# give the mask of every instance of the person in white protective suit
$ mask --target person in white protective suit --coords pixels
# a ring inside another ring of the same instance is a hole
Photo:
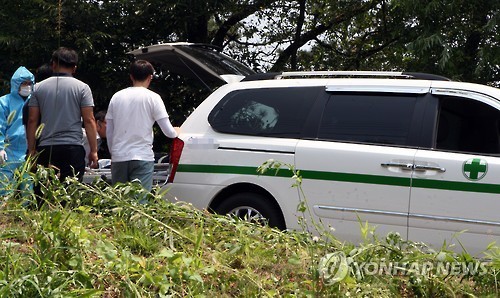
[[[23,115],[22,110],[26,101],[31,95],[35,81],[34,75],[25,67],[21,66],[16,70],[11,79],[10,90],[9,94],[0,97],[0,196],[5,196],[8,192],[13,190],[12,186],[15,182],[13,179],[15,170],[21,167],[25,160],[27,149],[26,131],[23,122]]]

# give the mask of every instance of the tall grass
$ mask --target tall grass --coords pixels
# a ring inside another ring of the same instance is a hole
[[[358,245],[343,243],[332,237],[315,237],[306,232],[280,231],[231,218],[197,210],[181,202],[170,203],[164,200],[162,192],[147,193],[139,185],[131,183],[111,186],[99,180],[90,186],[71,179],[64,184],[55,179],[53,170],[40,168],[32,180],[43,184],[44,204],[39,208],[34,207],[35,197],[8,197],[0,208],[0,297],[347,297],[440,297],[499,296],[500,250],[496,247],[489,247],[490,260],[482,265],[487,269],[485,274],[444,274],[435,270],[410,272],[402,271],[377,274],[357,269],[354,265],[389,261],[403,263],[417,262],[422,264],[444,260],[451,262],[475,262],[471,256],[455,254],[445,249],[435,252],[426,249],[425,245],[405,241],[395,233],[383,239],[374,238],[370,225],[360,225],[360,232],[366,236],[366,241]],[[148,203],[140,203],[142,198],[147,198]]]

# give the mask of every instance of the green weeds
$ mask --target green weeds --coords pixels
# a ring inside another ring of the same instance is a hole
[[[326,237],[315,237],[307,232],[283,232],[227,217],[210,214],[182,203],[170,203],[164,200],[162,192],[147,193],[137,184],[108,185],[100,180],[90,186],[71,179],[63,183],[53,179],[53,170],[40,168],[32,178],[43,185],[43,205],[39,208],[33,207],[37,198],[9,196],[0,208],[0,297],[347,297],[460,297],[479,296],[496,297],[500,294],[498,284],[500,265],[500,249],[493,246],[488,249],[489,261],[480,263],[469,255],[457,255],[445,249],[434,253],[423,245],[406,241],[397,234],[390,234],[384,239],[377,239],[367,224],[360,228],[367,240],[357,246],[342,243],[321,228],[321,224],[303,220],[304,231],[315,229]],[[432,265],[438,262],[453,264],[479,264],[478,271],[446,272]],[[305,218],[309,218],[305,196],[300,207]],[[412,264],[427,264],[426,270],[409,266]],[[385,271],[378,267],[374,269],[375,264],[385,264]],[[297,179],[301,173],[294,172]]]
[[[315,222],[307,203],[307,197],[302,188],[302,178],[299,171],[292,165],[269,159],[258,168],[258,172],[263,175],[277,175],[280,170],[291,174],[292,187],[298,187],[300,200],[296,210],[303,215],[297,218],[304,231],[316,233],[321,236],[313,239],[321,242],[314,245],[309,244],[305,248],[310,269],[309,276],[313,296],[335,295],[342,296],[375,297],[452,297],[499,296],[499,266],[500,248],[492,243],[485,251],[488,259],[477,259],[465,252],[457,254],[448,249],[445,245],[437,252],[423,244],[404,240],[396,233],[389,233],[385,239],[378,239],[374,227],[359,220],[361,238],[365,240],[357,246],[339,242],[321,221]]]

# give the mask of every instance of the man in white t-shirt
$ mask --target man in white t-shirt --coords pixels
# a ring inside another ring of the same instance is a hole
[[[130,65],[130,78],[132,82],[132,86],[119,91],[113,95],[110,101],[106,116],[107,126],[107,140],[112,160],[111,170],[113,183],[133,181],[137,178],[145,189],[151,190],[154,166],[153,137],[153,126],[156,121],[166,137],[175,138],[178,134],[178,128],[174,128],[170,122],[169,117],[162,99],[160,95],[148,89],[154,74],[154,68],[150,63],[144,60],[137,60]]]

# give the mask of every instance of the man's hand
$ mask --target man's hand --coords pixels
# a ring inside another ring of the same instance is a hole
[[[3,164],[8,159],[7,154],[5,150],[0,150],[0,164]]]
[[[28,151],[27,155],[32,158],[36,156],[37,154],[37,153],[36,149],[32,150],[28,150]]]
[[[179,127],[174,127],[175,132],[176,131],[178,137],[181,132],[181,128]]]
[[[88,166],[91,168],[98,168],[98,156],[97,152],[89,152],[88,159],[89,161]]]

